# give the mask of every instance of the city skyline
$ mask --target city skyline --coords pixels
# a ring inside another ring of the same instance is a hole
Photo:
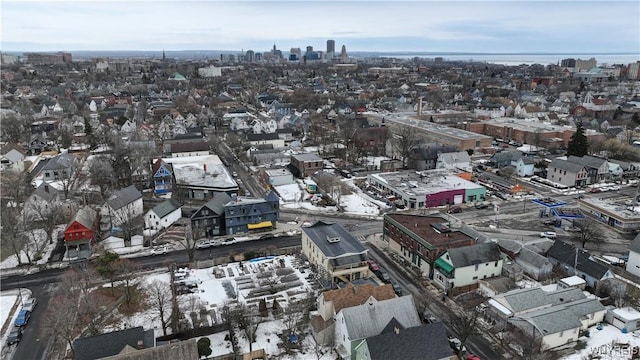
[[[294,47],[312,46],[317,50],[325,51],[327,39],[335,40],[336,52],[345,44],[348,51],[520,53],[640,53],[640,3],[636,1],[564,1],[560,2],[538,1],[448,1],[411,1],[399,2],[377,1],[324,2],[308,1],[255,2],[251,1],[200,1],[182,2],[141,0],[130,2],[118,1],[9,1],[2,3],[2,51],[159,50],[241,50],[268,51],[275,44],[285,52]]]

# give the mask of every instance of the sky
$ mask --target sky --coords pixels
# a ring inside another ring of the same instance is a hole
[[[640,53],[640,1],[578,1],[522,0],[482,1],[334,1],[330,0],[316,1],[166,1],[160,0],[60,1],[2,0],[0,4],[0,51],[138,50],[151,51],[203,50],[268,51],[275,43],[283,52],[298,47],[304,50],[309,45],[318,50],[326,50],[326,39],[335,39],[337,52],[345,44],[348,51],[499,53]]]

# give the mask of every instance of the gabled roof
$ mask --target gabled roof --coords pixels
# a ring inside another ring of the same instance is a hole
[[[551,163],[548,166],[548,168],[555,168],[568,171],[572,173],[578,173],[584,169],[584,165],[576,164],[578,163],[567,161],[568,160],[557,159],[553,159]]]
[[[155,206],[151,211],[152,211],[161,219],[163,218],[174,211],[180,208],[182,205],[177,202],[177,201],[173,199],[169,199]]]
[[[574,301],[568,301],[562,302],[553,306],[530,312],[519,317],[525,319],[530,323],[534,325],[536,330],[544,336],[560,332],[582,327],[581,319],[585,319],[588,315],[605,310],[605,307],[596,299],[581,298]]]
[[[280,197],[274,192],[276,191],[271,190],[264,199],[269,202],[274,202],[279,203],[280,199]]]
[[[346,308],[341,311],[344,317],[348,335],[351,341],[366,338],[380,334],[380,333],[394,317],[404,328],[409,328],[421,325],[421,321],[416,310],[416,306],[411,295],[380,301],[370,301],[362,305]]]
[[[493,162],[506,162],[515,160],[521,157],[522,157],[522,153],[519,151],[502,151],[504,152],[499,152],[491,156],[490,161]]]
[[[224,214],[224,206],[232,199],[228,194],[223,192],[220,192],[215,194],[214,198],[206,203],[191,216],[193,217],[200,212],[202,208],[207,208],[211,210],[216,214],[220,215]]]
[[[638,254],[640,254],[640,234],[639,234],[631,241],[630,246],[630,251],[632,251]]]
[[[610,269],[608,267],[591,259],[590,254],[586,251],[582,249],[578,249],[573,245],[557,239],[547,253],[547,257],[555,259],[561,263],[572,268],[576,265],[576,270],[591,276],[596,279],[602,279]],[[576,260],[576,251],[578,252],[577,261]]]
[[[443,153],[438,154],[438,158],[442,161],[448,163],[448,164],[461,163],[461,162],[466,163],[470,162],[470,158],[469,154],[465,151],[459,151],[461,152]]]
[[[153,163],[152,170],[152,175],[155,175],[160,168],[162,166],[163,166],[170,172],[172,172],[172,165],[169,163],[164,162],[162,159],[158,159]]]
[[[515,262],[521,261],[539,268],[549,264],[549,260],[545,257],[539,254],[528,248],[523,247],[520,252]]]
[[[551,292],[546,292],[539,287],[534,288],[516,289],[503,294],[496,295],[495,299],[514,313],[519,313],[545,306],[551,306],[566,302],[584,299],[585,297],[580,288],[569,288],[561,289]]]
[[[247,136],[247,141],[257,141],[274,140],[278,140],[279,138],[278,134],[277,133],[257,134],[252,133],[248,133]]]
[[[142,326],[138,327],[112,332],[90,337],[81,338],[74,341],[74,360],[92,360],[117,355],[127,346],[137,348],[139,340],[143,340],[143,348],[151,348],[155,346],[154,333],[153,329],[145,331]]]
[[[567,161],[585,166],[591,168],[600,168],[603,164],[607,162],[608,161],[604,159],[586,155],[582,157],[572,156],[567,157]]]
[[[141,198],[142,198],[142,194],[133,184],[127,187],[118,191],[111,196],[107,203],[114,211],[120,209],[125,206]]]
[[[76,221],[86,228],[89,229],[93,229],[93,225],[95,221],[97,216],[97,212],[91,208],[86,206],[78,210],[78,211],[74,217],[67,226],[67,229],[73,222],[77,222]]]
[[[303,233],[307,235],[324,255],[329,258],[334,266],[344,265],[340,262],[345,258],[349,258],[353,256],[356,256],[362,259],[355,261],[365,261],[365,255],[368,250],[350,233],[339,223],[327,223],[320,221],[316,221],[313,225],[302,228]],[[348,263],[352,263],[354,259],[349,259]]]
[[[453,353],[447,337],[447,331],[442,322],[437,322],[408,328],[398,329],[398,334],[393,327],[390,332],[384,332],[381,334],[367,338],[367,346],[372,360],[407,360],[411,359],[430,360],[437,360],[450,357]]]
[[[470,246],[449,249],[447,252],[450,258],[451,262],[455,268],[460,268],[478,264],[496,261],[501,259],[501,254],[497,244],[492,242],[487,243],[483,243]]]
[[[322,293],[325,302],[333,302],[334,311],[337,313],[343,309],[364,304],[371,296],[378,301],[391,299],[396,297],[393,288],[390,284],[378,285],[368,283],[360,285],[356,285],[349,283],[346,287],[338,289],[326,291]]]
[[[50,159],[47,163],[41,170],[51,170],[66,169],[70,168],[76,159],[74,155],[68,153],[64,153]]]
[[[53,186],[45,182],[43,182],[35,189],[31,196],[35,196],[47,202],[51,202],[55,200],[57,196],[61,193]]]

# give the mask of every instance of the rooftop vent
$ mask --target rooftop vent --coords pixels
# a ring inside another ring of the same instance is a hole
[[[340,242],[341,238],[339,237],[327,237],[327,241],[330,243],[336,243]]]

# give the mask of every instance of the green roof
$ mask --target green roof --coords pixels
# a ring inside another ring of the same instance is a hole
[[[176,200],[172,199],[169,199],[155,206],[152,210],[159,218],[163,218],[167,215],[181,207],[181,206]]]
[[[450,264],[441,258],[437,258],[434,264],[435,264],[436,267],[450,274],[452,273],[454,269],[453,265]]]

